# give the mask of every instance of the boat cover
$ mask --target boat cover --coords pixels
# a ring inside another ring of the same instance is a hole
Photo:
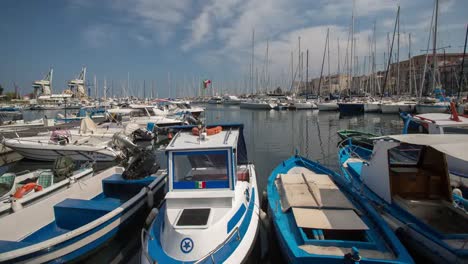
[[[391,135],[385,137],[394,139],[404,143],[429,146],[441,152],[456,158],[466,161],[468,161],[468,151],[466,151],[468,148],[468,135],[455,134],[451,135],[447,134],[434,134],[430,135],[426,134],[406,134],[402,135]]]
[[[93,133],[97,132],[97,127],[95,123],[88,117],[86,117],[82,119],[80,126],[80,133],[82,134]]]

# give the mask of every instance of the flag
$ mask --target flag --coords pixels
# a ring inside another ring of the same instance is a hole
[[[202,189],[206,188],[206,182],[202,181],[197,181],[195,184],[197,189]]]
[[[209,79],[205,80],[204,79],[203,84],[205,89],[208,88],[208,85],[211,84],[211,80],[207,80]]]

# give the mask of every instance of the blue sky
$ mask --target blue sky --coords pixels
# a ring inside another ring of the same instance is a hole
[[[260,76],[264,72],[267,39],[269,44],[269,71],[272,85],[285,85],[290,74],[290,53],[294,51],[294,64],[297,64],[298,37],[301,36],[302,51],[309,49],[309,76],[316,76],[320,73],[321,58],[325,41],[326,29],[330,28],[331,72],[337,72],[338,37],[340,41],[341,64],[343,64],[347,38],[351,20],[352,0],[221,0],[204,1],[176,0],[99,0],[47,0],[41,1],[3,0],[0,4],[0,13],[2,20],[0,24],[0,83],[10,91],[15,81],[21,88],[23,94],[30,91],[32,81],[42,78],[50,67],[54,68],[54,91],[62,91],[66,85],[66,81],[78,74],[82,66],[88,66],[88,81],[96,75],[101,88],[104,77],[108,80],[108,87],[113,80],[115,93],[119,94],[129,72],[134,94],[142,95],[143,80],[146,80],[147,90],[153,81],[159,96],[168,96],[170,87],[172,96],[197,92],[193,84],[204,78],[211,78],[220,93],[249,91],[246,82],[249,70],[252,28],[256,30],[255,63]],[[407,31],[412,33],[413,53],[418,54],[426,45],[433,4],[433,0],[356,0],[356,30],[357,51],[361,61],[368,55],[368,39],[376,21],[377,41],[377,63],[382,65],[387,33],[392,31],[397,4],[401,4],[401,58],[407,58]],[[468,9],[468,0],[440,0],[439,46],[451,45],[450,52],[462,52]],[[169,87],[168,74],[172,82]]]

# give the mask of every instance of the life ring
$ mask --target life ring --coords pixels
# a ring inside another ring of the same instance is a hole
[[[221,126],[218,126],[210,128],[205,128],[205,130],[208,136],[214,135],[220,133],[222,131],[222,127]],[[200,129],[199,131],[198,127],[193,127],[192,130],[193,135],[198,136],[200,133]],[[203,133],[203,129],[202,127],[202,131]]]
[[[30,182],[32,183],[28,183],[17,189],[17,190],[13,196],[13,197],[18,199],[23,197],[26,194],[32,191],[33,190],[36,192],[40,191],[44,188],[42,186],[37,184],[38,183]]]

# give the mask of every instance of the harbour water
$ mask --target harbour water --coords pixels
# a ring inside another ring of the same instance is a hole
[[[258,186],[260,190],[264,190],[271,171],[282,161],[293,155],[296,151],[312,160],[315,160],[338,172],[337,144],[341,141],[336,132],[343,129],[351,129],[369,132],[379,135],[397,134],[401,132],[403,124],[398,115],[366,114],[354,116],[340,116],[340,112],[320,112],[316,110],[290,111],[269,111],[241,109],[237,106],[206,105],[205,115],[207,124],[218,123],[244,123],[244,134],[248,151],[249,159],[256,166]],[[138,256],[138,248],[140,236],[140,227],[138,223],[128,227],[121,234],[108,243],[104,248],[86,260],[87,263],[139,263]],[[19,171],[27,169],[31,170],[38,168],[50,167],[53,163],[34,162],[26,160],[21,160],[4,169]],[[26,120],[40,118],[44,116],[54,117],[58,111],[28,111],[23,114]],[[278,256],[273,252],[267,260],[271,263],[280,263]],[[98,169],[101,169],[112,164],[98,164]],[[161,161],[163,167],[165,162]]]

